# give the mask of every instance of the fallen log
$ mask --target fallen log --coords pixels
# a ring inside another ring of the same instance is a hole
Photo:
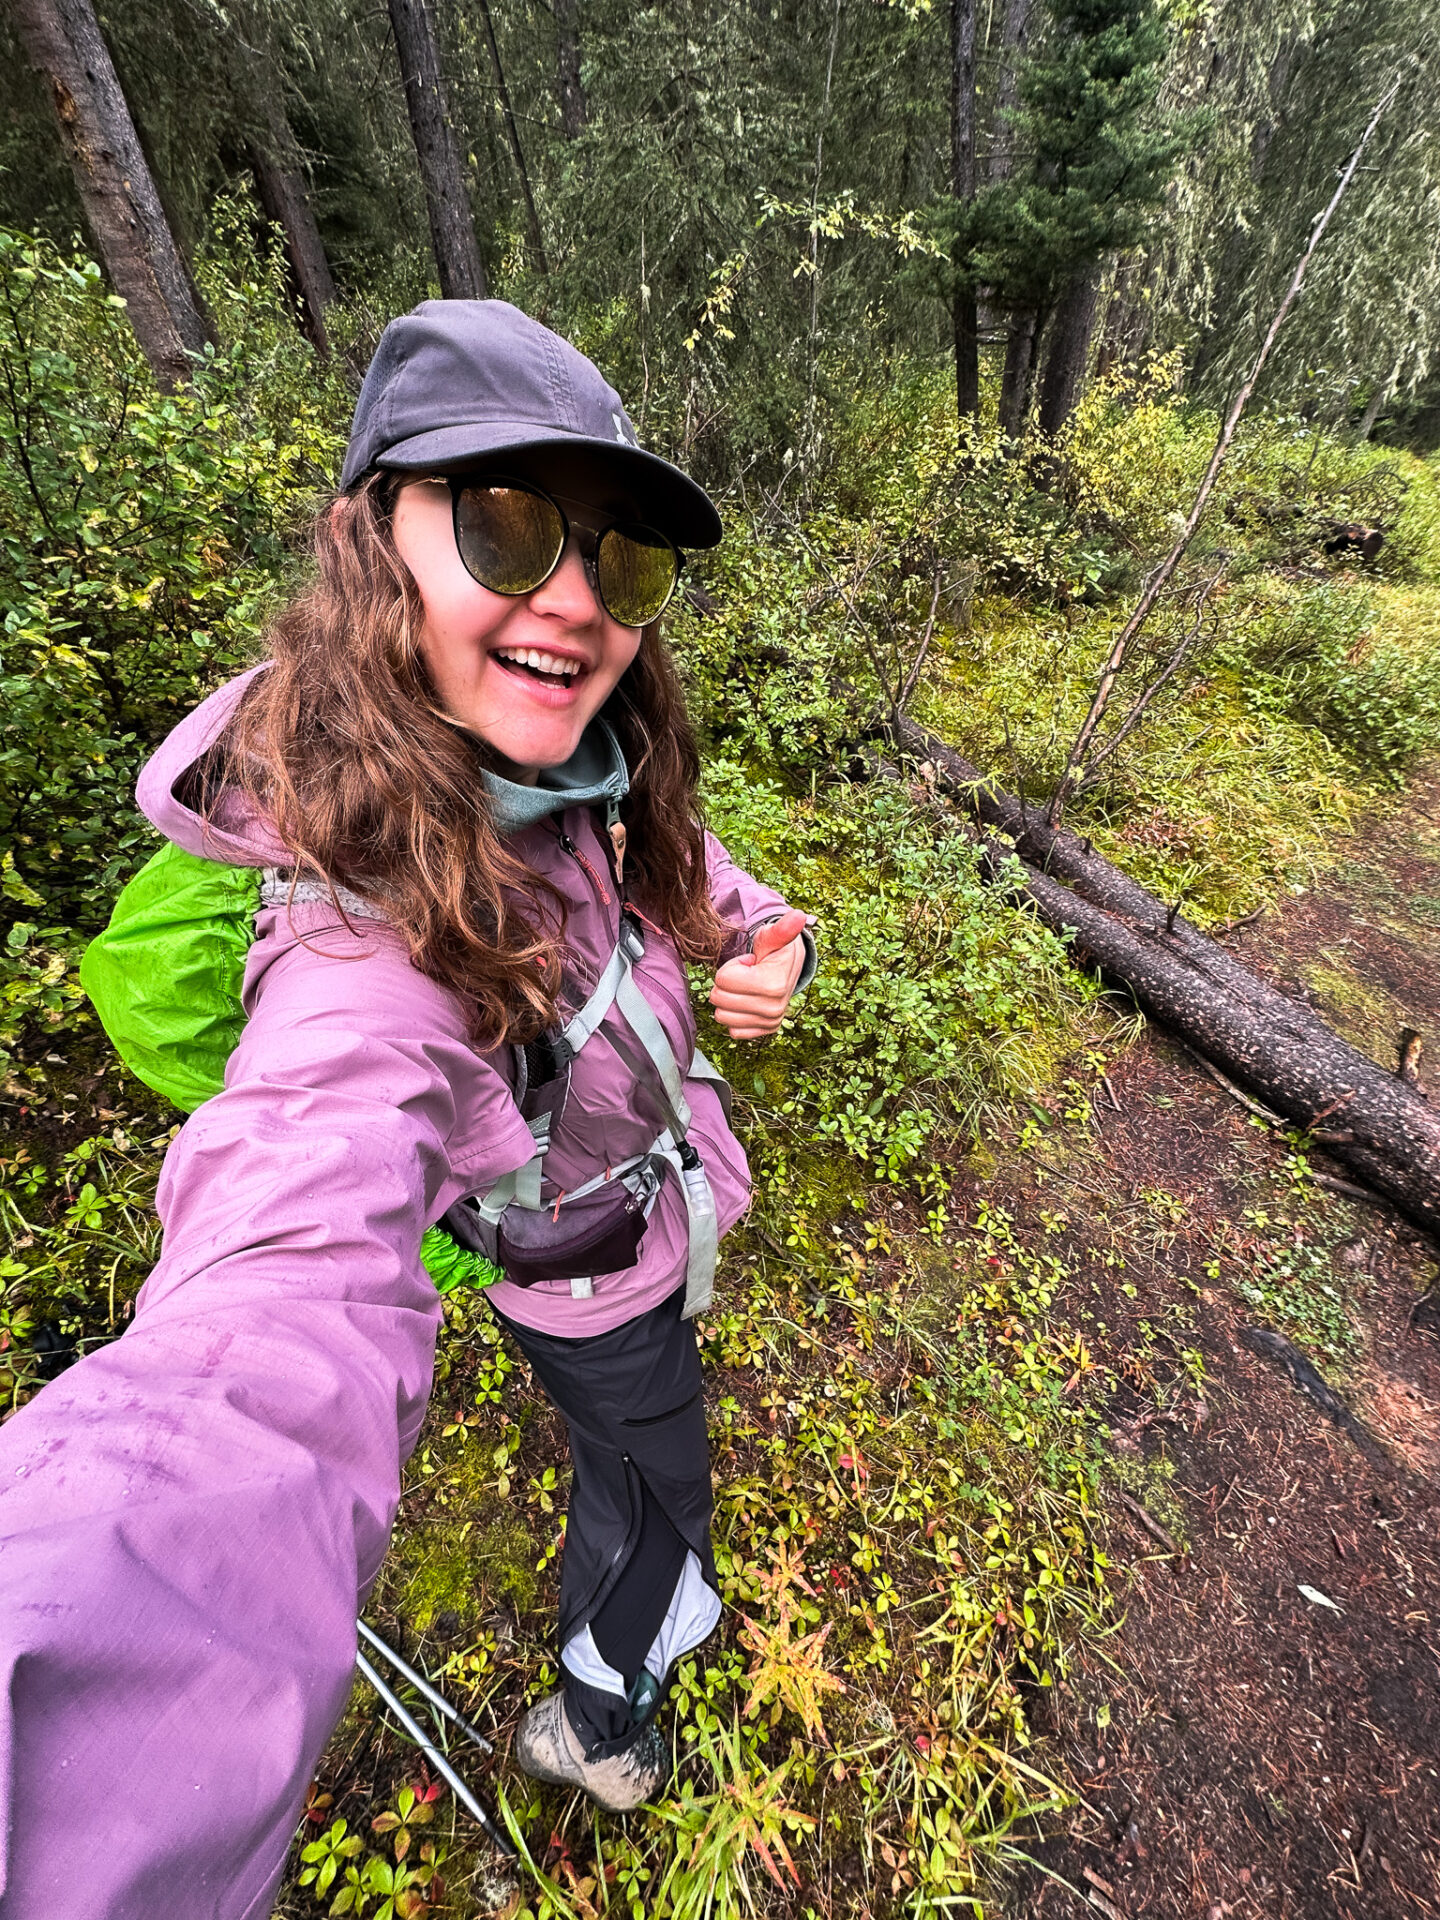
[[[1013,852],[1022,863],[1023,891],[1046,926],[1069,937],[1077,954],[1131,993],[1147,1015],[1176,1034],[1251,1095],[1297,1126],[1322,1135],[1325,1150],[1389,1200],[1418,1228],[1440,1238],[1440,1116],[1413,1081],[1378,1065],[1334,1034],[1315,1011],[1265,980],[1066,828],[1053,828],[937,737],[903,718],[891,731],[891,742],[923,768],[986,829],[987,850],[994,862]]]

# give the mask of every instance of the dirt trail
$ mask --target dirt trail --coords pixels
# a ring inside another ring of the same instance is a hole
[[[1390,1213],[1301,1185],[1300,1236],[1328,1240],[1331,1271],[1342,1276],[1362,1343],[1348,1364],[1321,1356],[1319,1365],[1376,1444],[1357,1445],[1274,1363],[1243,1344],[1244,1329],[1285,1324],[1240,1291],[1274,1237],[1254,1216],[1286,1152],[1173,1045],[1152,1033],[1110,1074],[1121,1110],[1105,1116],[1105,1183],[1110,1192],[1165,1192],[1184,1204],[1145,1271],[1101,1279],[1102,1353],[1134,1379],[1110,1407],[1118,1467],[1131,1495],[1185,1550],[1172,1555],[1116,1493],[1112,1547],[1127,1608],[1119,1634],[1083,1660],[1056,1701],[1049,1764],[1061,1764],[1084,1802],[1040,1857],[1071,1886],[1029,1875],[1013,1907],[1025,1917],[1090,1913],[1183,1920],[1408,1920],[1440,1912],[1440,1294],[1425,1298],[1438,1256]],[[1440,780],[1432,777],[1367,825],[1334,880],[1240,937],[1248,958],[1309,994],[1348,1037],[1388,1064],[1400,1027],[1414,1027],[1429,1041],[1428,1082],[1440,1100]],[[1205,1363],[1203,1394],[1158,1416],[1134,1363],[1144,1332],[1179,1290],[1195,1302],[1192,1335]]]

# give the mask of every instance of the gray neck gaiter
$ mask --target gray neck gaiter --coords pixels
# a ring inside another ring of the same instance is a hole
[[[620,744],[607,722],[599,716],[586,729],[574,754],[561,766],[541,771],[535,786],[517,784],[482,768],[481,776],[498,832],[511,834],[572,806],[607,803],[607,817],[614,817],[613,812],[629,790],[628,771]]]

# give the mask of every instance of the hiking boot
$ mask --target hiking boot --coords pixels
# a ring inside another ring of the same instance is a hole
[[[613,1813],[627,1813],[655,1796],[668,1774],[666,1751],[652,1720],[624,1750],[602,1758],[586,1759],[583,1745],[564,1712],[564,1693],[556,1692],[527,1712],[515,1736],[513,1751],[517,1765],[530,1777],[556,1784],[581,1787],[600,1808]]]

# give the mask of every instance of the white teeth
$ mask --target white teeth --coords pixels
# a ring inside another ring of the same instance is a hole
[[[578,675],[582,668],[582,663],[535,649],[519,649],[504,648],[496,650],[498,658],[520,664],[556,677],[570,678]]]

